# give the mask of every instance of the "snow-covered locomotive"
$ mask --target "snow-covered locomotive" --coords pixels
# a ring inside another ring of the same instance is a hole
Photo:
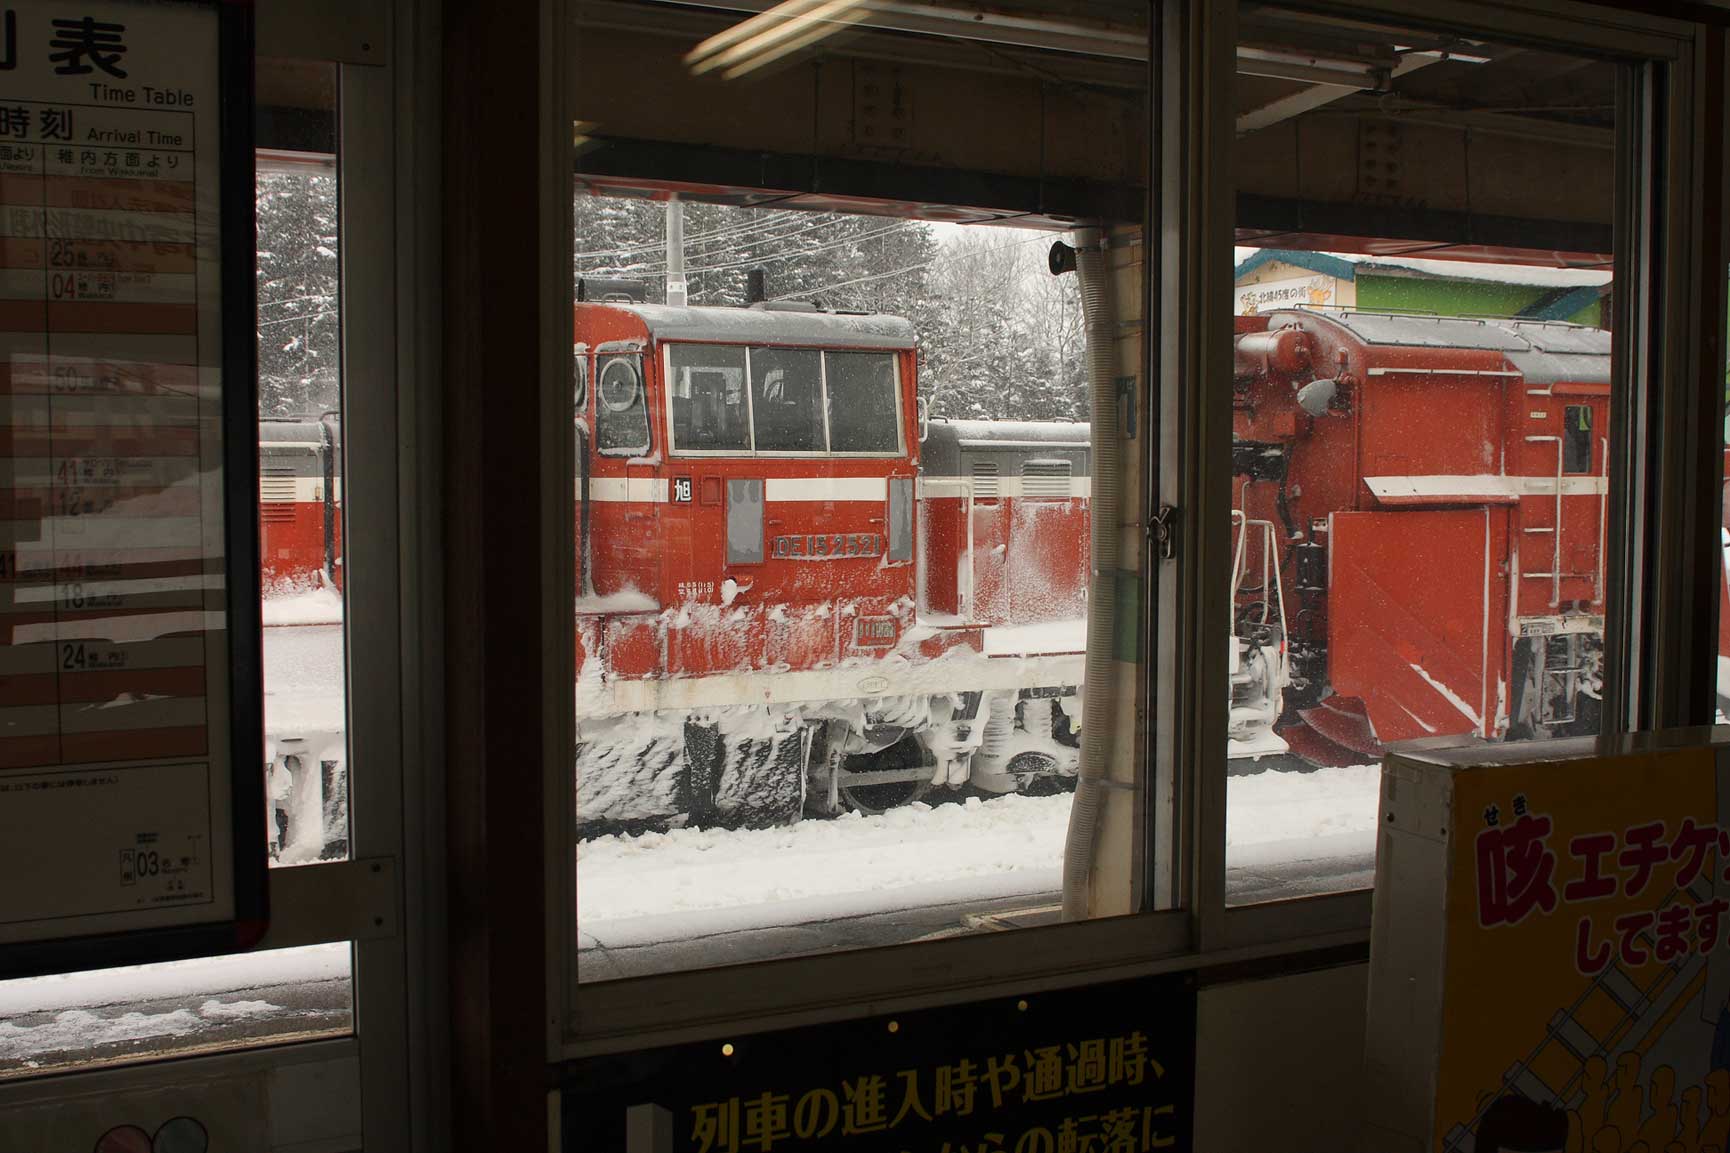
[[[1424,736],[1473,734],[1488,739],[1597,731],[1602,672],[1611,334],[1557,322],[1293,310],[1237,319],[1234,384],[1234,503],[1240,518],[1273,524],[1269,570],[1277,574],[1289,676],[1280,735],[1306,761],[1337,763],[1375,760],[1387,742]],[[1238,618],[1268,616],[1267,595],[1254,589],[1236,595]]]
[[[783,307],[719,308],[580,303],[575,314],[578,595],[576,606],[577,822],[589,832],[680,824],[768,825],[847,808],[875,811],[945,788],[997,793],[1063,787],[1077,772],[1088,571],[1090,451],[1086,424],[922,420],[914,334],[906,320]],[[1292,754],[1318,764],[1375,760],[1389,741],[1432,735],[1560,735],[1597,726],[1602,659],[1610,334],[1562,323],[1286,310],[1236,321],[1230,757]],[[335,426],[332,421],[263,430],[265,461],[304,452],[296,492],[324,513],[317,533],[295,521],[299,552],[281,553],[284,577],[340,576]],[[266,510],[266,563],[291,522]]]
[[[267,595],[328,585],[341,588],[342,564],[340,424],[336,413],[328,413],[316,420],[268,419],[260,421],[260,558],[262,582]]]
[[[911,800],[930,789],[970,786],[994,793],[1059,785],[1076,773],[1088,526],[1088,427],[1081,425],[918,420],[914,331],[904,319],[778,307],[718,308],[579,303],[575,320],[579,423],[577,503],[582,596],[577,600],[577,813],[583,827],[628,827],[685,821],[762,826],[847,807],[869,811]]]

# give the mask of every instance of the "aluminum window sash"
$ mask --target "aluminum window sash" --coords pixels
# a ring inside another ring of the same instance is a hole
[[[351,850],[357,858],[379,858],[382,867],[403,877],[405,785],[403,751],[405,712],[402,691],[403,591],[400,547],[396,247],[395,79],[391,70],[343,65],[338,74],[339,255],[344,452],[345,662],[347,670]],[[383,1150],[411,1148],[407,942],[402,931],[356,944],[354,956],[355,1031],[366,1040],[360,1056],[366,1147]],[[422,861],[406,876],[410,887],[427,883]]]
[[[1671,60],[1684,54],[1697,26],[1681,20],[1599,4],[1560,0],[1302,0],[1280,6],[1359,19],[1378,18],[1510,43],[1540,46],[1567,52],[1629,60]]]

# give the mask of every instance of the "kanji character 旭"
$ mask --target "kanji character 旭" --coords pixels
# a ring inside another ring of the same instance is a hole
[[[1697,826],[1691,817],[1685,819],[1672,844],[1670,855],[1673,860],[1681,860],[1686,857],[1686,861],[1677,871],[1674,882],[1678,888],[1688,888],[1703,870],[1708,851],[1717,845],[1719,838],[1719,830],[1716,825]]]
[[[891,1127],[898,1126],[911,1112],[928,1122],[933,1119],[931,1113],[927,1111],[920,1097],[918,1069],[902,1070],[899,1074],[903,1087],[901,1102],[896,1114],[890,1123]]]
[[[1570,902],[1593,900],[1612,895],[1616,890],[1616,880],[1603,872],[1602,860],[1616,849],[1616,839],[1613,833],[1582,834],[1571,839],[1568,846],[1570,855],[1584,862],[1582,875],[1564,885],[1563,898]]]
[[[802,1096],[795,1107],[793,1120],[795,1135],[802,1140],[827,1137],[834,1130],[840,1119],[840,1102],[834,1091],[827,1089],[813,1089]]]
[[[52,25],[57,35],[49,44],[55,50],[48,59],[57,65],[54,72],[61,75],[85,75],[100,69],[120,79],[128,75],[119,65],[121,56],[128,50],[121,38],[126,26],[118,23],[99,22],[88,15],[80,19],[53,19]]]
[[[1730,911],[1730,902],[1722,898],[1715,898],[1695,906],[1697,952],[1703,955],[1717,947],[1721,930],[1721,921],[1725,912]]]
[[[758,1097],[746,1100],[744,1104],[742,1144],[770,1153],[776,1141],[783,1141],[792,1135],[789,1123],[789,1096],[782,1094],[774,1094],[766,1091]]]
[[[1632,967],[1644,964],[1649,958],[1648,952],[1637,940],[1638,934],[1650,928],[1655,918],[1651,911],[1623,915],[1614,922],[1616,930],[1621,934],[1619,950],[1619,955],[1623,964]]]
[[[693,1108],[692,1141],[698,1144],[698,1153],[737,1153],[739,1133],[739,1099],[733,1098],[726,1101],[700,1104]]]
[[[1606,940],[1595,949],[1591,947],[1592,923],[1590,917],[1582,917],[1578,924],[1576,938],[1576,968],[1582,975],[1593,976],[1603,971],[1608,964],[1612,951],[1611,943]]]
[[[1649,882],[1655,865],[1670,858],[1670,847],[1662,841],[1666,826],[1663,822],[1658,821],[1627,829],[1624,834],[1625,846],[1618,859],[1621,866],[1633,872],[1624,880],[1623,894],[1632,898],[1643,892]]]
[[[1692,926],[1693,910],[1684,904],[1675,904],[1661,911],[1657,916],[1654,955],[1659,962],[1667,963],[1688,952],[1691,947],[1686,935]]]
[[[849,1135],[884,1130],[888,1125],[884,1078],[871,1074],[842,1084],[844,1103],[842,1121],[842,1135]]]
[[[934,1111],[939,1115],[951,1113],[964,1116],[973,1113],[977,1076],[976,1067],[972,1061],[965,1058],[953,1065],[938,1066],[935,1073]]]
[[[1479,923],[1485,927],[1518,923],[1536,907],[1547,913],[1554,910],[1557,898],[1553,881],[1555,855],[1545,844],[1552,827],[1550,817],[1526,814],[1509,824],[1486,828],[1478,833],[1476,840]]]

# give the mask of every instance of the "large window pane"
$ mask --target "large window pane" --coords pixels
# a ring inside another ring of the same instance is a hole
[[[674,344],[668,347],[669,395],[674,448],[678,451],[748,451],[751,447],[751,431],[746,384],[745,349],[736,347]]]
[[[1098,51],[995,46],[858,26],[813,54],[711,68],[663,35],[664,8],[628,3],[576,7],[576,346],[634,341],[643,351],[652,426],[667,428],[666,452],[624,462],[591,452],[579,465],[575,792],[577,977],[586,982],[1007,928],[1056,920],[1077,788],[1109,792],[1101,808],[1131,826],[1140,778],[1134,734],[1115,730],[1137,713],[1136,676],[1085,686],[1087,616],[1097,603],[1137,634],[1139,550],[1127,545],[1112,570],[1119,592],[1090,597],[1093,471],[1103,459],[1124,478],[1111,492],[1140,493],[1138,456],[1148,442],[1090,428],[1092,389],[1141,387],[1146,9],[1085,20],[1062,42]],[[1113,910],[1153,909],[1166,899],[1141,890],[1143,853],[1101,835],[1094,892]],[[1117,364],[1090,385],[1081,275],[1097,280],[1095,327]],[[1106,733],[1092,766],[1123,787],[1104,791],[1081,764],[1088,716]],[[738,22],[734,15],[685,13],[698,40]],[[654,105],[622,97],[646,70],[666,85]],[[1080,271],[1054,275],[1051,248],[1084,244]],[[818,131],[791,130],[785,107],[816,108]],[[1139,523],[1129,504],[1106,513],[1107,523]],[[751,182],[806,179],[812,187],[755,187]]]
[[[1237,86],[1239,207],[1236,282],[1231,538],[1232,643],[1228,797],[1228,899],[1240,903],[1369,885],[1375,845],[1380,760],[1390,744],[1418,738],[1494,742],[1597,732],[1600,723],[1609,495],[1611,182],[1615,66],[1409,29],[1365,39],[1358,25],[1259,5],[1244,5]],[[1311,225],[1301,233],[1281,223],[1296,211]]]
[[[751,400],[755,447],[758,452],[821,452],[826,448],[821,373],[822,354],[813,350],[757,348],[750,350]]]
[[[828,406],[831,446],[835,452],[895,452],[898,448],[899,431],[896,376],[893,358],[882,354],[831,352],[824,355],[828,392]]]

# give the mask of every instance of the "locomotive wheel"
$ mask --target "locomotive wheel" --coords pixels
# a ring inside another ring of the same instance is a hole
[[[841,800],[851,809],[865,815],[875,815],[918,800],[931,788],[929,776],[919,778],[867,783],[849,783],[844,779],[838,789]],[[917,740],[910,736],[880,752],[846,758],[844,768],[855,773],[863,773],[923,768],[923,752]]]

